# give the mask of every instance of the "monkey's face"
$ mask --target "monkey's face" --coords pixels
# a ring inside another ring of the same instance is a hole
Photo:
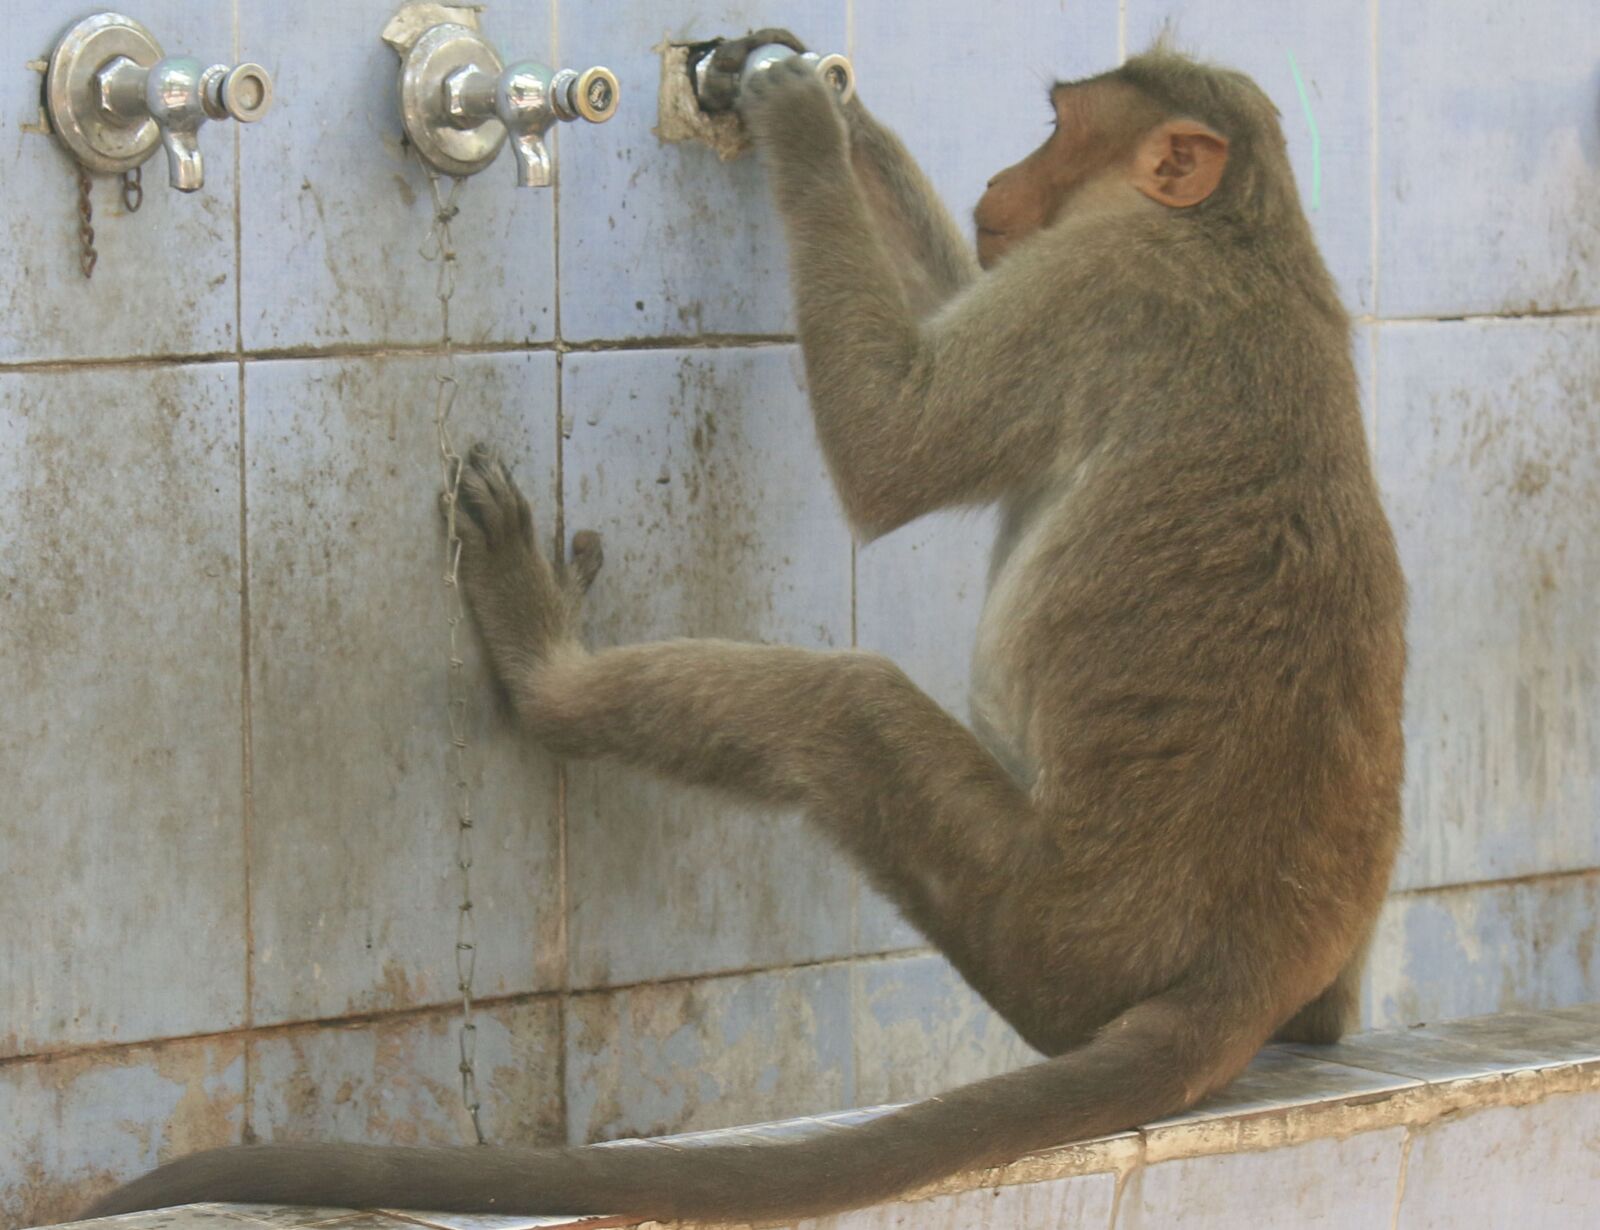
[[[1086,185],[1126,161],[1130,152],[1128,116],[1141,110],[1138,93],[1118,83],[1097,81],[1054,86],[1049,95],[1055,123],[1047,140],[1027,157],[993,176],[974,213],[979,262],[988,269],[1014,244],[1056,221],[1071,198]]]
[[[1050,162],[1060,157],[1060,152],[1052,148],[1060,140],[1058,132],[1029,156],[992,177],[974,212],[977,252],[980,265],[987,270],[1015,243],[1046,225],[1054,212]]]

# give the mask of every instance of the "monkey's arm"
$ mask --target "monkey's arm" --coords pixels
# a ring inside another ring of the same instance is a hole
[[[830,91],[803,66],[791,61],[774,66],[751,83],[744,114],[770,166],[774,195],[788,229],[798,324],[817,432],[847,512],[861,531],[878,535],[939,507],[986,502],[1025,485],[1069,455],[1085,432],[1067,413],[1080,399],[1066,386],[1078,356],[1093,349],[1092,313],[1066,311],[1078,301],[1067,269],[1015,258],[981,278],[928,320],[918,322],[849,161],[845,127]]]
[[[911,155],[895,134],[871,115],[857,95],[844,109],[850,133],[850,161],[878,231],[888,249],[914,315],[925,316],[971,283],[979,272],[975,254]],[[768,27],[722,43],[713,54],[713,64],[728,82],[736,80],[747,56],[760,46],[777,43],[803,53],[806,45],[787,29]],[[731,83],[727,95],[717,94],[720,105],[732,105],[733,96]]]
[[[979,273],[975,255],[922,171],[898,137],[873,117],[857,96],[844,109],[850,137],[850,162],[880,234],[892,255],[913,314],[922,318],[971,284]]]

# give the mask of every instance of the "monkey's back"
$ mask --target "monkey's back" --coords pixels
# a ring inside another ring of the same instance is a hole
[[[1285,969],[1304,964],[1308,998],[1333,976],[1324,964],[1329,930],[1372,918],[1385,889],[1399,833],[1404,589],[1391,533],[1372,476],[1343,319],[1318,302],[1286,317],[1280,296],[1234,295],[1223,309],[1175,321],[1172,364],[1103,409],[1105,428],[1085,459],[1006,508],[974,663],[974,727],[999,758],[1034,794],[1042,827],[1019,858],[1020,902],[1041,894],[1062,904],[1053,916],[996,929],[1043,928],[1039,952],[1071,952],[1081,981],[1050,1005],[1023,1008],[1072,1039],[1091,1023],[1073,1014],[1085,1002],[1109,1012],[1213,967],[1256,970],[1281,983]],[[1360,940],[1354,933],[1332,948],[1347,952]],[[1073,905],[1094,899],[1093,917]]]

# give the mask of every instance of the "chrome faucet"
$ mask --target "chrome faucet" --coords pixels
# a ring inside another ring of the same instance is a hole
[[[496,117],[509,134],[517,164],[517,184],[526,187],[549,186],[554,172],[544,137],[554,123],[582,118],[597,123],[610,119],[617,97],[616,80],[607,68],[593,67],[581,73],[570,69],[556,71],[534,61],[520,61],[506,66],[497,76],[473,63],[449,75],[444,81],[445,109],[458,129],[470,129]]]
[[[497,52],[476,28],[476,11],[458,6],[414,2],[401,6],[384,33],[385,40],[401,57],[400,104],[405,133],[424,162],[436,172],[457,176],[471,175],[491,163],[509,134],[512,141],[519,187],[542,187],[553,183],[553,165],[544,137],[555,123],[580,119],[603,124],[614,115],[620,94],[616,77],[605,67],[555,70],[530,59],[503,65]]]
[[[164,56],[159,45],[141,24],[114,13],[100,13],[74,24],[57,43],[49,62],[46,83],[47,110],[54,131],[82,165],[93,171],[122,172],[142,164],[160,143],[167,153],[169,184],[183,193],[202,188],[205,174],[197,133],[204,120],[229,118],[248,123],[261,118],[271,106],[274,90],[270,75],[258,64],[203,66],[200,60],[187,56]]]

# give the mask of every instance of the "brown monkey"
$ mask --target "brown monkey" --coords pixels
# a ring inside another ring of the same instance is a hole
[[[1227,1083],[1271,1035],[1333,1041],[1353,1006],[1359,954],[1384,894],[1399,831],[1404,585],[1367,456],[1344,314],[1302,213],[1272,104],[1248,79],[1156,50],[1101,76],[1050,90],[1057,128],[1038,152],[994,178],[976,213],[980,275],[904,149],[856,103],[845,108],[803,67],[768,71],[743,105],[789,233],[799,328],[817,431],[849,518],[869,538],[940,507],[998,501],[1004,511],[976,653],[973,731],[951,719],[887,660],[871,655],[688,640],[587,652],[573,637],[568,584],[539,553],[527,504],[489,452],[475,451],[464,484],[466,585],[495,667],[532,734],[558,754],[617,758],[775,805],[802,805],[1047,1060],[855,1127],[798,1142],[696,1148],[423,1150],[354,1146],[264,1146],[202,1154],[161,1169],[102,1202],[99,1213],[214,1199],[774,1221],[886,1199],[956,1169],[984,1166],[1177,1111]]]

